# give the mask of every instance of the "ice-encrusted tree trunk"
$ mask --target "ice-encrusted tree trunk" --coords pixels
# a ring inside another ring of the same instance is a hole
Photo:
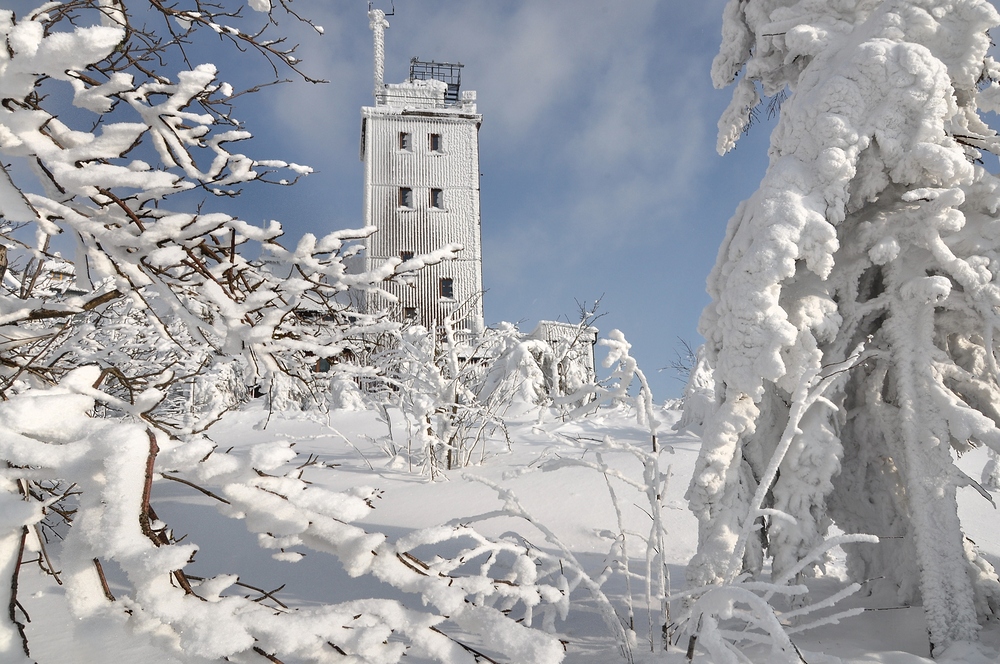
[[[771,140],[769,167],[758,191],[735,212],[707,285],[713,300],[701,319],[721,405],[705,424],[704,444],[687,497],[700,522],[699,549],[688,570],[694,584],[729,581],[742,571],[759,572],[765,555],[771,556],[773,574],[780,575],[824,536],[831,521],[848,533],[868,532],[884,539],[878,544],[857,545],[848,556],[854,578],[894,585],[901,601],[922,601],[935,654],[953,642],[976,640],[979,620],[997,611],[1000,588],[992,568],[966,543],[957,512],[956,489],[973,482],[953,464],[953,455],[980,445],[1000,448],[1000,391],[996,358],[1000,297],[1000,181],[982,167],[982,151],[1000,153],[1000,141],[979,113],[998,109],[1000,67],[988,54],[988,29],[1000,22],[996,11],[986,0],[731,0],[725,11],[723,47],[712,68],[717,87],[736,83],[733,100],[720,122],[719,152],[729,151],[749,123],[761,96],[787,95]],[[804,374],[846,361],[861,344],[865,353],[803,416],[764,506],[792,518],[765,518],[739,569],[731,569],[730,557],[745,519],[760,516],[749,503],[789,418],[793,392]]]

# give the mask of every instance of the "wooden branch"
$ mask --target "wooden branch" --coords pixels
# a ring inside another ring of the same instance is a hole
[[[163,531],[157,532],[152,529],[151,522],[158,519],[150,504],[150,499],[156,455],[160,452],[153,433],[148,428],[146,432],[150,443],[145,474],[145,478],[139,517],[140,527],[144,535],[158,547],[170,544],[170,540]],[[182,569],[171,570],[171,574],[186,594],[194,595],[203,601],[208,601],[196,594]]]
[[[72,309],[64,310],[42,309],[37,309],[30,312],[25,319],[29,320],[40,320],[65,317],[69,317],[84,312],[90,311],[100,306],[123,296],[119,290],[115,289],[101,294],[81,305],[78,310]]]
[[[11,579],[11,596],[8,609],[10,622],[16,626],[20,635],[25,656],[30,657],[30,653],[24,623],[17,620],[16,613],[17,609],[20,605],[17,599],[18,584],[20,568],[25,546],[28,530],[27,526],[23,526],[20,541],[18,553]],[[21,609],[24,612],[23,606]]]
[[[139,517],[140,527],[144,535],[152,541],[159,547],[162,543],[153,531],[151,527],[150,518],[151,511],[150,502],[151,490],[154,472],[155,458],[159,451],[153,432],[147,430],[147,434],[149,442],[149,450],[145,472],[145,477]]]
[[[100,386],[108,376],[113,376],[118,379],[121,384],[126,388],[129,394],[129,401],[131,405],[135,405],[134,397],[134,393],[130,380],[119,368],[111,366],[103,369],[99,377],[93,385],[94,389],[100,389]]]
[[[283,590],[286,584],[283,584],[274,590],[268,591],[258,587],[237,580],[233,585],[238,586],[261,593],[262,596],[252,601],[260,603],[265,598],[273,601],[284,609],[290,608],[274,596],[274,594]],[[204,581],[204,577],[188,575],[188,579],[196,581]]]
[[[445,633],[436,627],[431,625],[429,629],[447,638],[474,656],[477,662],[483,660],[492,664],[500,664],[500,662],[490,657],[478,650],[464,643]]]
[[[34,526],[36,536],[41,551],[41,555],[39,559],[39,566],[47,573],[53,576],[58,585],[64,585],[59,576],[60,572],[57,572],[48,554],[44,539],[43,539],[41,530],[37,522]]]
[[[228,500],[200,486],[182,478],[164,473],[160,473],[160,476],[166,479],[180,483],[193,488],[198,491],[227,505],[232,504]]]
[[[97,571],[105,597],[112,602],[116,601],[116,600],[110,589],[104,573],[103,568],[98,558],[93,558],[93,562]]]
[[[412,561],[419,563],[412,555],[406,552],[397,553],[397,558],[409,569],[422,576],[429,576],[428,572],[418,568]]]
[[[110,191],[110,190],[102,188],[98,188],[98,192],[102,195],[112,200],[117,206],[123,210],[130,219],[138,228],[142,232],[146,231],[143,223],[135,213],[125,202]]]
[[[253,651],[264,657],[270,661],[274,664],[284,664],[282,661],[273,655],[267,653],[258,646],[254,646]]]

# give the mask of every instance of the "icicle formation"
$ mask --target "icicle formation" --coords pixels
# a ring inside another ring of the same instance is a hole
[[[771,141],[770,165],[759,189],[733,216],[707,287],[713,299],[701,321],[722,404],[705,424],[704,445],[687,497],[700,522],[699,550],[688,571],[693,583],[717,583],[734,575],[729,559],[759,479],[788,420],[794,389],[805,373],[846,360],[861,343],[866,353],[803,417],[765,505],[791,518],[770,519],[741,562],[747,570],[758,573],[764,553],[772,555],[774,575],[788,569],[823,536],[832,518],[845,532],[879,534],[883,542],[853,549],[849,562],[856,580],[880,578],[896,587],[901,601],[923,601],[935,652],[954,641],[976,639],[979,621],[1000,606],[1000,585],[990,565],[965,548],[956,505],[956,487],[975,483],[953,466],[950,447],[960,451],[984,444],[1000,450],[1000,397],[994,336],[1000,302],[997,220],[1000,181],[977,164],[981,149],[1000,154],[1000,141],[978,112],[1000,108],[1000,66],[986,55],[990,42],[986,33],[1000,18],[986,0],[800,0],[731,0],[725,11],[723,46],[713,66],[713,81],[721,88],[742,75],[720,124],[719,152],[731,150],[759,102],[758,89],[770,97],[790,91]]]

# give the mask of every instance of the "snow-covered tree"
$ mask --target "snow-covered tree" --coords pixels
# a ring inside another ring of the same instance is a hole
[[[487,367],[483,375],[482,393],[492,400],[531,406],[545,402],[548,398],[546,376],[542,370],[546,353],[551,356],[551,349],[544,341],[536,339],[525,339],[514,323],[502,322],[494,329],[487,329],[485,339],[489,341],[486,349]]]
[[[398,326],[347,309],[347,289],[378,291],[384,281],[401,276],[401,259],[393,259],[367,273],[347,274],[345,262],[371,230],[347,230],[282,244],[279,223],[258,228],[226,213],[225,202],[254,180],[288,184],[309,168],[275,160],[254,160],[231,147],[250,136],[231,116],[234,91],[213,65],[195,64],[193,44],[204,38],[233,43],[235,53],[260,54],[278,71],[300,71],[294,49],[273,31],[277,16],[244,17],[244,2],[127,3],[120,0],[78,0],[44,5],[23,15],[0,9],[0,293],[0,601],[7,612],[0,622],[0,661],[31,661],[17,582],[27,555],[65,584],[68,605],[78,620],[105,618],[126,622],[190,660],[395,662],[407,654],[444,662],[476,662],[479,651],[440,629],[446,619],[492,653],[504,652],[515,661],[555,663],[563,657],[556,639],[529,628],[533,606],[556,603],[561,593],[538,580],[534,564],[512,546],[492,543],[490,558],[471,575],[454,572],[461,562],[438,559],[445,567],[433,570],[410,552],[415,547],[480,538],[463,528],[442,529],[394,544],[353,524],[370,509],[371,489],[336,493],[309,486],[291,448],[280,441],[262,444],[242,456],[222,452],[200,431],[206,423],[156,412],[171,389],[200,376],[187,398],[207,403],[208,420],[226,398],[205,392],[210,380],[220,392],[242,372],[274,400],[312,386],[316,360],[339,357],[357,340]],[[226,592],[238,580],[231,574],[198,581],[184,572],[198,546],[177,542],[151,505],[154,483],[174,480],[200,489],[287,560],[300,545],[336,555],[350,575],[368,574],[422,600],[425,610],[412,610],[395,600],[364,600],[294,611]],[[72,266],[73,288],[54,287],[57,248]],[[53,520],[65,538],[57,551],[49,551],[40,525]],[[454,246],[406,262],[407,271],[454,255]],[[125,590],[110,590],[104,566],[122,571]],[[527,607],[523,626],[492,605]],[[523,571],[504,575],[492,569],[501,557]],[[270,0],[248,0],[252,10],[271,12]]]
[[[877,534],[881,542],[852,545],[848,565],[855,580],[892,585],[901,602],[922,602],[934,654],[956,641],[975,641],[979,622],[1000,609],[1000,584],[991,566],[965,541],[957,513],[956,490],[977,483],[957,469],[953,456],[982,445],[1000,449],[1000,380],[997,360],[1000,295],[1000,180],[983,167],[984,152],[1000,153],[1000,140],[981,113],[1000,110],[1000,66],[989,55],[989,29],[1000,22],[996,10],[986,0],[731,0],[725,11],[722,48],[713,65],[713,80],[719,88],[736,82],[732,101],[720,122],[719,152],[729,151],[750,123],[761,96],[785,97],[771,141],[769,168],[757,192],[736,210],[708,283],[713,300],[701,318],[720,405],[705,423],[703,448],[687,497],[700,522],[699,550],[688,571],[694,584],[728,582],[745,570],[758,574],[765,554],[772,558],[772,573],[779,578],[823,539],[832,520],[845,532]],[[794,411],[798,423],[761,513],[750,502]],[[764,523],[739,561],[729,558],[748,519]],[[794,396],[825,379],[826,393],[800,414]]]
[[[683,397],[683,411],[681,419],[676,423],[674,428],[678,430],[689,430],[699,434],[703,425],[717,406],[714,378],[712,370],[706,354],[705,346],[701,345],[694,354],[692,365],[688,374]]]

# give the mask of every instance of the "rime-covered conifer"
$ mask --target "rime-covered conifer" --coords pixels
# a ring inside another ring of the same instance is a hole
[[[952,456],[982,445],[1000,448],[997,340],[1000,298],[1000,180],[981,165],[984,152],[1000,153],[1000,141],[981,113],[1000,109],[1000,67],[988,54],[990,30],[1000,19],[986,0],[853,0],[823,1],[731,0],[725,11],[723,44],[712,71],[717,87],[736,84],[732,102],[720,122],[719,152],[729,151],[749,123],[761,96],[786,96],[772,137],[768,170],[757,192],[740,206],[731,221],[708,285],[712,300],[701,322],[714,372],[719,407],[704,425],[704,446],[687,496],[700,522],[699,550],[688,571],[693,584],[729,581],[745,569],[758,574],[766,555],[778,577],[822,539],[832,521],[847,532],[881,536],[881,543],[853,545],[848,562],[855,580],[892,585],[902,602],[922,602],[935,653],[955,641],[976,640],[979,621],[997,611],[1000,589],[995,572],[964,539],[956,508],[956,490],[975,482],[957,469]],[[804,375],[842,364],[857,354],[851,365],[804,414],[764,506],[772,510],[736,570],[729,561],[758,483],[794,408],[793,395]]]

